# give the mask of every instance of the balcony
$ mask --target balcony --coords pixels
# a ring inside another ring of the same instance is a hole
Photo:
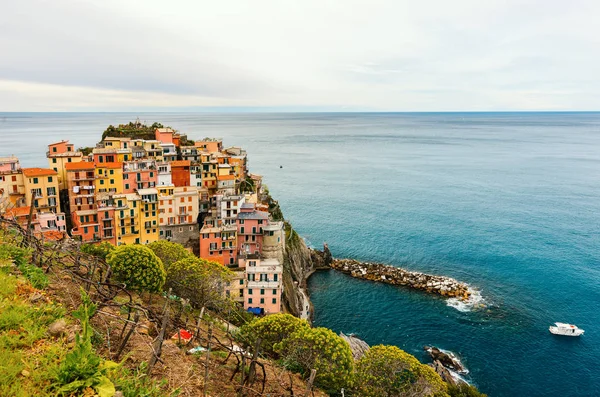
[[[95,180],[95,176],[92,174],[90,175],[81,175],[77,177],[77,176],[72,179],[74,181],[91,181]]]
[[[246,287],[250,289],[277,289],[281,287],[281,283],[278,281],[274,281],[270,280],[272,281],[249,281],[245,282],[247,283]],[[269,294],[270,297],[273,294]]]

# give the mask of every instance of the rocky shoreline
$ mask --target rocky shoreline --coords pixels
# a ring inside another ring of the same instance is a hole
[[[329,263],[329,268],[351,275],[352,277],[390,284],[403,286],[450,298],[457,298],[467,302],[471,294],[468,285],[449,277],[433,275],[418,272],[414,272],[393,266],[376,263],[365,263],[350,259],[332,259]],[[328,251],[327,247],[324,248]]]

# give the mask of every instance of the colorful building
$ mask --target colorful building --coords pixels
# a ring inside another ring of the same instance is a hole
[[[190,169],[191,165],[190,161],[186,160],[180,160],[171,162],[171,172],[172,184],[177,187],[190,186]]]
[[[170,186],[158,186],[159,230],[160,239],[165,239],[182,244],[196,254],[199,254],[199,245],[198,241],[199,227],[198,223],[199,213],[199,193],[197,189],[193,187],[176,187],[172,185]]]
[[[237,217],[238,239],[239,249],[240,253],[251,254],[260,253],[261,251],[263,236],[263,227],[268,224],[268,213],[266,212],[256,210],[255,205],[250,203],[246,203],[241,205],[240,212]]]
[[[200,231],[200,257],[209,260],[217,262],[226,266],[235,265],[237,258],[237,229],[235,225],[217,226],[216,227],[205,224]]]
[[[102,163],[96,162],[95,165],[95,182],[96,192],[101,193],[111,193],[122,194],[124,186],[123,181],[123,162],[106,162]]]
[[[7,209],[25,205],[25,190],[22,171],[19,161],[17,157],[10,157],[0,158],[0,214]]]
[[[246,278],[246,282],[244,294],[244,310],[260,308],[266,314],[275,314],[281,312],[281,298],[283,291],[282,274],[283,276],[283,267],[279,261],[275,259],[262,259],[256,255],[248,255],[239,257],[239,267],[245,269]]]
[[[142,189],[147,189],[156,187],[158,180],[158,171],[156,163],[153,159],[145,159],[141,160],[126,162],[123,165],[123,186],[122,193],[133,193],[137,190]]]
[[[60,207],[58,181],[58,173],[52,169],[34,168],[23,168],[23,175],[26,205],[29,206],[33,205],[39,213],[47,212],[60,213],[61,211]]]
[[[212,153],[216,152],[220,152],[223,148],[222,141],[222,139],[204,139],[206,140],[196,141],[194,145],[195,146],[205,152]]]
[[[66,164],[83,161],[83,154],[75,150],[73,144],[63,140],[59,142],[48,145],[48,149],[47,156],[50,168],[57,172],[58,183],[59,191],[67,188]]]

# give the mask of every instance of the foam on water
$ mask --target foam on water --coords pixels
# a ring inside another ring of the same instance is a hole
[[[468,300],[464,300],[457,298],[449,298],[446,302],[448,306],[453,308],[461,312],[469,312],[471,311],[485,309],[487,306],[486,302],[479,290],[469,287],[470,296]]]

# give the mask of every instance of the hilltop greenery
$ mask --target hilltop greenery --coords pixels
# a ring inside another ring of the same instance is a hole
[[[139,120],[125,124],[121,124],[117,126],[109,125],[102,135],[102,141],[107,137],[122,137],[136,139],[155,140],[155,130],[158,128],[164,128],[163,124],[156,122],[150,125],[145,124]]]

